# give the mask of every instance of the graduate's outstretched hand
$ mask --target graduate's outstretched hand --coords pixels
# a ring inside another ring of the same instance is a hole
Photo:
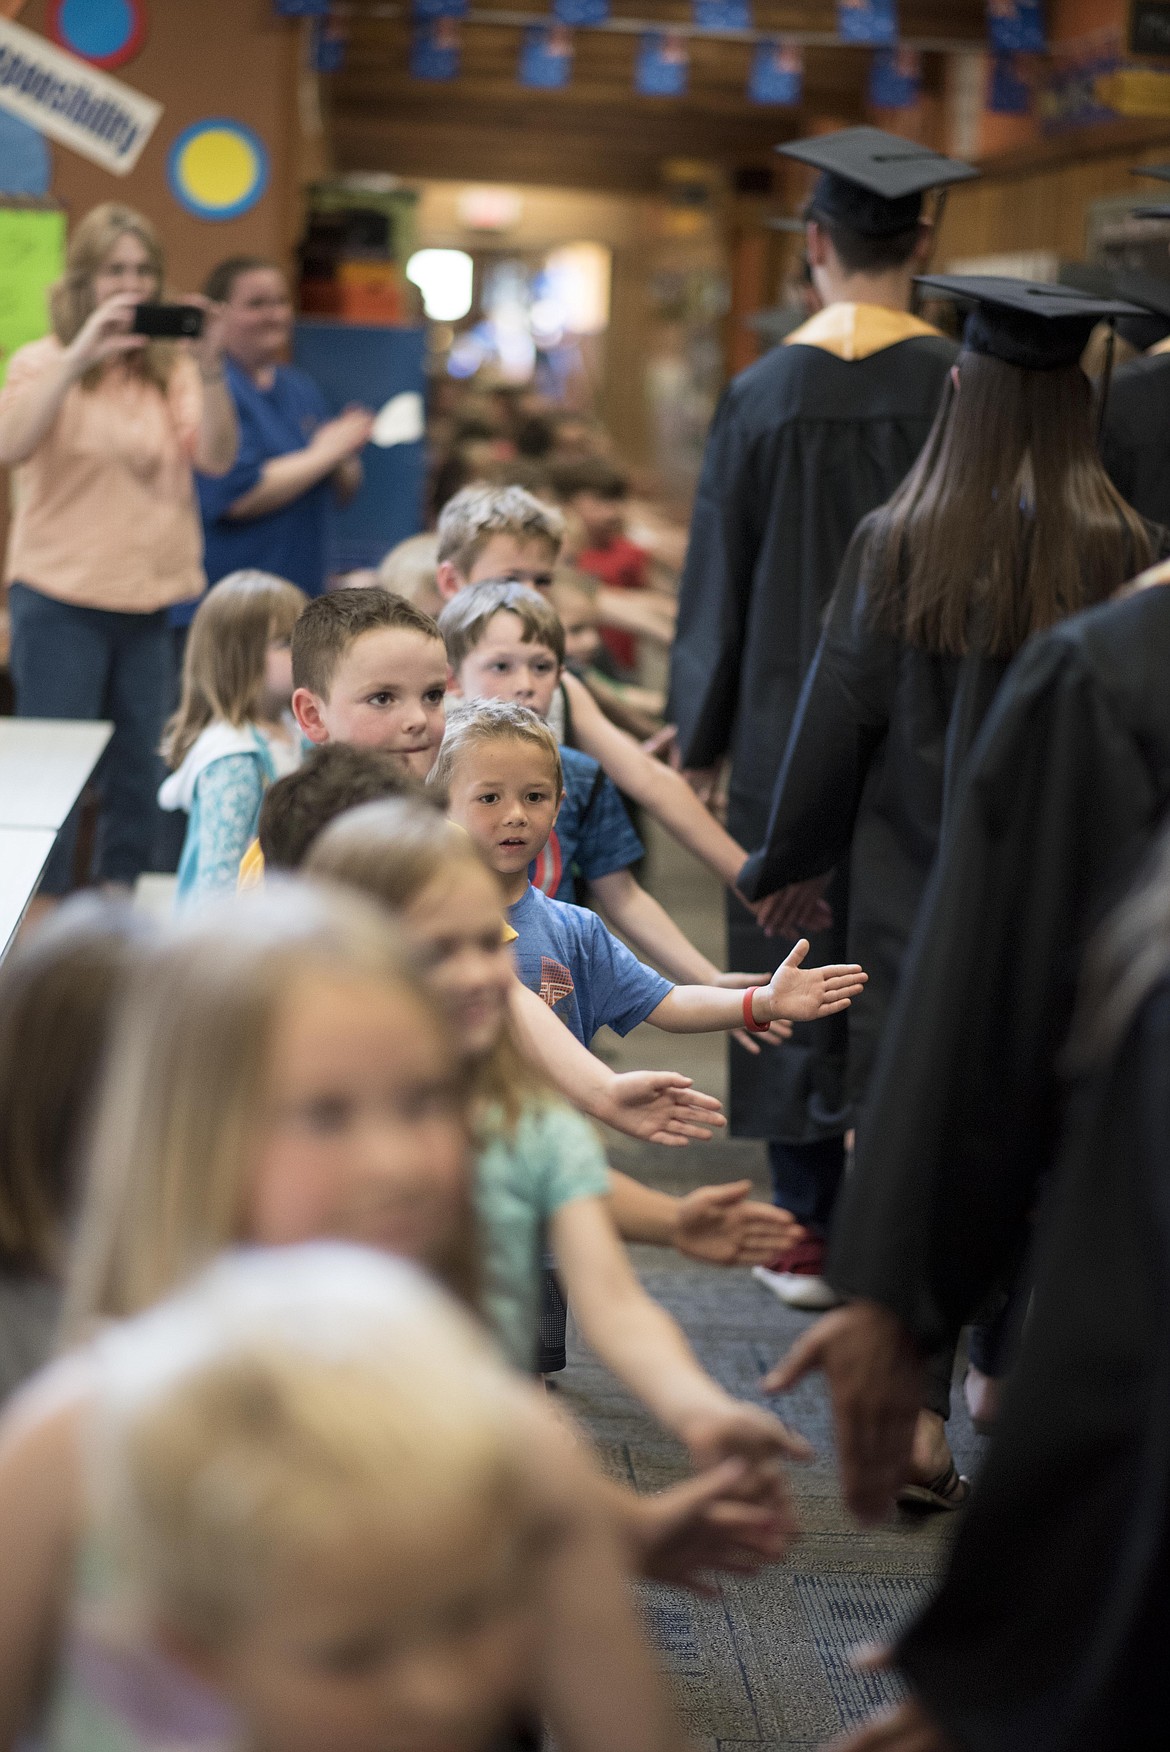
[[[805,969],[802,965],[809,952],[810,944],[806,938],[801,938],[775,972],[769,984],[758,991],[753,1007],[757,1021],[789,1019],[795,1021],[811,1021],[845,1010],[867,983],[868,977],[859,965],[838,964]]]
[[[781,1362],[762,1380],[765,1393],[785,1393],[813,1369],[824,1371],[832,1400],[843,1492],[849,1508],[862,1523],[876,1523],[888,1514],[897,1492],[909,1478],[914,1431],[923,1396],[924,1374],[921,1357],[913,1338],[895,1314],[874,1301],[856,1301],[826,1315],[798,1340]]]
[[[718,1591],[709,1578],[712,1571],[752,1575],[767,1564],[781,1560],[792,1539],[786,1519],[770,1505],[741,1500],[749,1469],[739,1460],[730,1460],[664,1491],[639,1499],[639,1523],[635,1531],[637,1569],[645,1577],[711,1597]]]
[[[796,937],[806,932],[814,932],[829,928],[833,921],[832,909],[824,896],[831,876],[827,875],[791,884],[751,905],[758,925],[769,936]]]
[[[834,1742],[830,1752],[957,1752],[955,1744],[915,1698],[911,1698],[874,1716],[860,1728]]]
[[[751,1198],[752,1182],[746,1179],[732,1183],[700,1187],[678,1200],[674,1246],[681,1254],[721,1266],[762,1264],[794,1245],[806,1233],[789,1212]]]
[[[713,1130],[726,1125],[720,1100],[694,1089],[692,1080],[677,1072],[625,1072],[614,1076],[604,1103],[593,1110],[594,1116],[615,1129],[641,1140],[671,1147],[684,1147],[692,1141],[709,1141]]]

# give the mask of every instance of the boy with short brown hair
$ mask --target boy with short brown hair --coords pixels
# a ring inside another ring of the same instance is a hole
[[[422,795],[415,783],[404,773],[395,755],[378,749],[362,749],[338,742],[315,747],[296,770],[270,786],[261,805],[257,834],[266,870],[298,870],[313,840],[334,817],[367,802],[394,797]]]
[[[447,681],[445,648],[436,622],[405,599],[378,587],[339,590],[311,601],[294,630],[292,642],[293,683],[292,710],[304,735],[318,746],[336,740],[393,754],[404,771],[421,780],[426,777],[443,736]]]

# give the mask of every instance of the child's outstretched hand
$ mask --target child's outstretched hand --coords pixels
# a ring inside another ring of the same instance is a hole
[[[674,1246],[687,1257],[722,1266],[763,1264],[801,1239],[805,1232],[788,1211],[751,1199],[752,1183],[746,1179],[732,1183],[700,1187],[678,1200]]]
[[[791,1541],[791,1530],[785,1518],[771,1507],[742,1500],[740,1494],[748,1471],[741,1461],[732,1460],[658,1493],[637,1499],[638,1516],[631,1528],[635,1543],[634,1560],[640,1575],[710,1597],[718,1591],[708,1578],[713,1571],[749,1575],[783,1557]]]
[[[720,1388],[710,1399],[674,1426],[685,1443],[698,1471],[726,1459],[743,1459],[757,1477],[758,1488],[750,1492],[754,1502],[762,1500],[772,1491],[772,1481],[783,1491],[779,1462],[783,1459],[813,1459],[813,1451],[804,1438],[762,1407],[734,1398]]]
[[[868,976],[858,964],[841,964],[805,969],[802,965],[810,949],[809,941],[802,937],[777,969],[768,985],[759,989],[754,1000],[753,1011],[758,1022],[782,1020],[811,1021],[845,1010],[867,983]]]
[[[693,1088],[692,1080],[680,1073],[640,1071],[615,1074],[605,1104],[594,1110],[595,1116],[623,1133],[658,1145],[683,1147],[692,1141],[709,1141],[713,1130],[726,1125],[720,1100]]]

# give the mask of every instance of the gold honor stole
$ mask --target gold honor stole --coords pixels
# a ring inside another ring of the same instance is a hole
[[[842,302],[828,306],[787,336],[781,343],[785,346],[799,345],[817,347],[845,361],[859,361],[909,338],[928,336],[941,339],[939,330],[910,313],[885,307]]]

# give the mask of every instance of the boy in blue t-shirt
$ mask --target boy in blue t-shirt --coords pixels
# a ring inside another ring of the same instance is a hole
[[[741,990],[757,982],[751,975],[724,973],[702,954],[663,908],[637,881],[632,868],[644,854],[617,789],[596,760],[582,751],[561,746],[564,799],[547,843],[528,869],[535,890],[559,902],[589,899],[638,951],[678,982]],[[439,621],[447,646],[452,693],[470,701],[501,699],[529,708],[545,721],[556,696],[564,664],[564,630],[554,607],[542,594],[518,582],[483,582],[459,592],[446,606]],[[759,1044],[741,1028],[736,1036],[755,1053]]]
[[[866,975],[857,966],[801,967],[810,945],[801,940],[768,982],[739,991],[699,983],[674,985],[642,964],[590,911],[545,897],[529,880],[529,869],[549,841],[564,794],[560,749],[549,727],[529,708],[496,699],[453,712],[429,781],[447,792],[450,817],[463,827],[501,878],[509,921],[518,934],[515,950],[521,982],[537,992],[585,1045],[605,1025],[624,1035],[643,1020],[674,1033],[746,1029],[755,1034],[788,1034],[791,1020],[813,1020],[845,1009],[865,983]]]

